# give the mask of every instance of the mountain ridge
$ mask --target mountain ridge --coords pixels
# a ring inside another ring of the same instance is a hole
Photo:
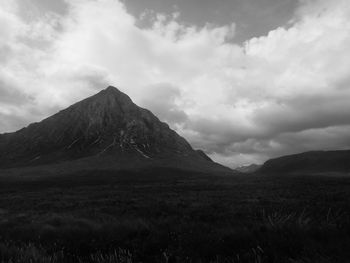
[[[109,87],[90,97],[78,102],[39,122],[32,124],[13,133],[0,134],[0,168],[7,168],[19,166],[29,166],[70,161],[90,157],[114,156],[116,160],[125,160],[146,159],[186,158],[195,162],[213,162],[202,152],[194,150],[186,140],[170,128],[168,124],[162,122],[151,112],[134,104],[130,97],[112,86]]]
[[[283,156],[266,161],[263,165],[258,171],[262,173],[292,173],[305,172],[309,173],[336,172],[350,172],[350,150],[335,150],[331,151],[311,151],[295,154]]]

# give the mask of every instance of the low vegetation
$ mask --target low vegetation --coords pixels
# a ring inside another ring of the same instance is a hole
[[[0,176],[0,262],[22,263],[71,262],[98,263],[113,262],[124,263],[147,262],[158,263],[182,262],[202,263],[206,262],[219,263],[233,262],[274,263],[348,262],[350,258],[350,178],[345,177],[287,176],[265,176],[251,175],[230,177],[180,173],[176,171],[161,170],[139,174],[102,172],[102,171],[58,178],[52,177],[29,177],[12,180]]]

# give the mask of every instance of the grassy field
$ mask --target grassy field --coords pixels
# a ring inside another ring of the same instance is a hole
[[[315,262],[350,262],[350,177],[334,176],[264,176],[260,175],[218,176],[180,172],[176,170],[158,170],[139,173],[100,171],[80,173],[57,177],[53,176],[0,176],[0,262],[41,262],[134,262],[194,262],[238,262],[284,262],[288,263]]]

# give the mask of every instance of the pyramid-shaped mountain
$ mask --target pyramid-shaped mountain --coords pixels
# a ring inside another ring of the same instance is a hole
[[[219,166],[211,161],[203,152],[194,150],[186,140],[170,129],[168,125],[160,120],[148,110],[142,108],[133,103],[129,97],[114,87],[109,87],[95,95],[79,102],[40,122],[32,124],[16,132],[0,135],[0,168],[37,165],[78,160],[84,158],[102,158],[107,157],[115,161],[132,162],[136,160],[168,160],[184,159],[196,162]]]

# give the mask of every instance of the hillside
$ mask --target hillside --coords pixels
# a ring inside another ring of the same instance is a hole
[[[259,171],[265,173],[285,173],[308,172],[316,172],[320,173],[327,172],[350,172],[350,150],[345,150],[343,151],[315,151],[285,156],[266,161]]]
[[[201,151],[194,150],[188,142],[174,131],[165,123],[160,121],[153,113],[134,104],[128,96],[114,87],[109,87],[93,96],[79,102],[38,123],[34,123],[16,132],[0,135],[0,168],[6,168],[66,163],[65,167],[101,169],[118,168],[133,168],[156,165],[161,166],[186,168],[186,166],[198,169],[221,170],[229,171],[229,169],[213,162]]]

